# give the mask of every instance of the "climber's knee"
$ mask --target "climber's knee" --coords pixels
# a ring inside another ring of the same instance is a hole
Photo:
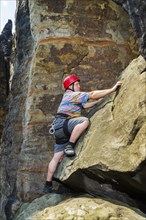
[[[60,161],[61,163],[62,157],[63,159],[64,152],[62,151],[55,153],[53,157],[54,162],[58,164]]]
[[[85,123],[86,129],[90,124],[90,120],[88,118],[84,121]]]

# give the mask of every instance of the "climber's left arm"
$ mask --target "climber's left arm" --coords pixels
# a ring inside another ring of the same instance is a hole
[[[102,98],[100,99],[92,102],[88,102],[83,105],[83,108],[91,108],[92,107],[102,100]]]

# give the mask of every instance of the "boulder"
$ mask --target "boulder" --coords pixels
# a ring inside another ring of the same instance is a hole
[[[61,220],[59,219],[66,220],[75,220],[73,219],[80,220],[90,220],[88,219],[94,220],[98,219],[99,220],[104,220],[102,219],[111,220],[119,220],[117,219],[129,220],[133,219],[134,220],[146,220],[146,216],[142,213],[139,211],[135,209],[131,209],[131,208],[122,204],[113,202],[111,201],[102,200],[101,198],[95,198],[84,195],[76,197],[63,196],[55,194],[50,195],[49,193],[48,195],[47,195],[35,200],[30,204],[23,204],[21,208],[17,214],[14,218],[14,220]],[[62,201],[60,204],[59,201],[62,197]]]

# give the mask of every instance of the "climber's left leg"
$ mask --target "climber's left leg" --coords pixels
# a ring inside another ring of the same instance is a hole
[[[84,117],[78,117],[80,118],[75,118],[69,119],[68,124],[68,130],[71,134],[68,145],[65,148],[64,153],[68,156],[75,156],[75,153],[74,148],[76,143],[78,139],[85,130],[86,130],[90,123],[88,118]]]

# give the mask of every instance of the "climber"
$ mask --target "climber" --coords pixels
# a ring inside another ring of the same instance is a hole
[[[100,100],[105,96],[111,93],[116,91],[121,85],[121,81],[119,81],[110,89],[101,90],[97,90],[89,92],[80,92],[80,79],[75,75],[69,75],[64,79],[63,83],[65,91],[57,112],[56,117],[54,121],[50,130],[50,134],[54,134],[56,142],[54,148],[54,155],[52,159],[49,164],[48,169],[47,180],[45,184],[43,192],[47,193],[52,191],[52,182],[53,176],[56,170],[59,163],[62,159],[64,154],[69,157],[75,156],[75,152],[74,148],[77,141],[81,135],[88,127],[90,123],[88,117],[81,117],[81,108],[89,108],[95,105]],[[96,100],[94,101],[88,102],[88,100]]]

